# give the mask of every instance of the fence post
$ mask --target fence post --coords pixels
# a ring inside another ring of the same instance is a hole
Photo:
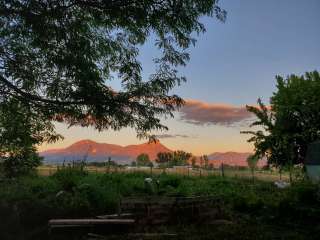
[[[221,174],[223,178],[225,177],[224,168],[224,164],[222,162],[221,167]]]

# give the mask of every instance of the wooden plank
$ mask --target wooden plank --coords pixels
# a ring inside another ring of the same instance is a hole
[[[121,213],[123,214],[118,215],[120,214],[103,215],[96,216],[96,218],[101,219],[121,219],[125,218],[132,217],[135,215],[131,213]]]
[[[217,200],[217,198],[210,196],[198,196],[194,197],[148,197],[140,198],[138,197],[124,198],[120,201],[122,206],[129,205],[151,204],[168,205],[175,204],[180,203],[178,204],[189,203],[209,202],[213,201],[212,202]]]
[[[136,223],[134,219],[51,219],[53,220],[49,220],[49,226],[69,226],[67,225],[74,226],[95,225],[128,225]]]
[[[137,237],[148,238],[146,239],[150,238],[151,239],[160,238],[169,237],[167,238],[176,237],[179,235],[175,233],[133,233],[128,235],[130,237]]]

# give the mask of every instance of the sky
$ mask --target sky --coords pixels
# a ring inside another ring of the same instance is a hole
[[[248,122],[252,121],[252,116],[245,111],[245,104],[254,105],[260,96],[266,104],[275,89],[275,75],[302,74],[307,71],[320,70],[320,0],[271,0],[267,1],[247,0],[220,0],[219,5],[227,11],[227,19],[224,24],[213,18],[204,17],[200,20],[206,25],[207,32],[199,36],[195,47],[190,47],[189,52],[191,58],[186,67],[179,68],[180,74],[187,76],[187,82],[172,91],[185,99],[187,104],[176,114],[174,119],[162,119],[163,123],[170,128],[167,132],[158,133],[161,142],[169,148],[175,150],[181,149],[197,155],[228,151],[249,152],[253,150],[253,146],[246,141],[249,136],[240,134],[240,130],[248,130]],[[147,141],[137,139],[134,130],[128,128],[117,132],[108,130],[100,133],[92,128],[68,127],[63,124],[56,124],[57,131],[65,136],[65,140],[49,145],[45,144],[39,147],[39,152],[48,149],[65,147],[81,139],[89,139],[99,142],[110,143],[122,145],[138,144]],[[151,38],[141,49],[140,59],[143,69],[143,74],[146,78],[154,69],[152,59],[158,53]],[[116,88],[118,83],[113,83]]]

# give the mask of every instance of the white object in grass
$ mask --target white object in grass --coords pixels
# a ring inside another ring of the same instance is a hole
[[[275,181],[274,183],[276,187],[281,188],[279,189],[283,189],[290,186],[290,183],[283,181]]]
[[[145,178],[145,180],[143,180],[147,183],[151,183],[152,182],[152,178]]]

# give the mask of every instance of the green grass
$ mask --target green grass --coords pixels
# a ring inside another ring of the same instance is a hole
[[[222,201],[226,218],[235,224],[228,226],[212,226],[208,229],[205,223],[200,226],[182,226],[168,227],[168,231],[183,231],[189,233],[184,237],[191,239],[240,239],[312,239],[316,236],[320,236],[320,194],[319,186],[306,182],[298,182],[286,189],[278,189],[270,182],[257,181],[253,182],[249,179],[224,178],[217,176],[195,177],[167,174],[161,174],[154,177],[160,181],[160,187],[145,188],[144,178],[149,177],[149,173],[89,173],[78,169],[66,168],[50,176],[33,176],[12,180],[3,180],[0,184],[0,219],[6,219],[6,221],[0,221],[0,239],[18,239],[23,236],[27,239],[43,239],[47,232],[46,228],[48,219],[55,218],[87,217],[116,212],[120,196],[121,197],[158,195],[163,196],[214,196]]]
[[[221,170],[216,168],[217,169],[208,170],[202,169],[200,172],[200,169],[196,169],[190,170],[182,168],[182,169],[167,168],[165,173],[172,174],[176,174],[186,176],[193,176],[197,177],[202,176],[210,176],[212,175],[217,176],[221,176]],[[113,172],[131,173],[140,172],[150,173],[151,172],[149,168],[137,169],[116,168],[112,167],[112,168],[105,167],[87,166],[85,168],[88,172],[95,173],[107,173],[108,171]],[[275,181],[280,179],[279,171],[276,171],[257,169],[254,174],[256,179],[264,181]],[[250,170],[246,169],[229,168],[225,167],[224,173],[226,177],[245,178],[252,179],[252,174]],[[44,165],[37,168],[38,174],[42,176],[50,176],[54,174],[57,170],[57,166]],[[153,175],[158,175],[162,173],[164,169],[157,168],[153,168],[152,171]],[[288,181],[289,179],[289,174],[286,170],[282,175],[281,179]],[[298,175],[302,173],[297,169],[294,174],[293,178],[302,178]]]

